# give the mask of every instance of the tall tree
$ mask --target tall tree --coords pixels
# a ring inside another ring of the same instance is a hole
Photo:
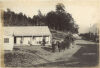
[[[58,3],[56,6],[56,11],[61,11],[59,12],[65,11],[65,7],[62,3]]]
[[[71,15],[71,14],[66,12],[65,9],[65,7],[62,3],[58,3],[56,6],[56,11],[52,11],[48,13],[47,12],[46,19],[46,20],[48,24],[48,26],[57,30],[67,31],[74,32],[72,29],[76,29],[77,30],[74,26],[75,25],[74,20]]]

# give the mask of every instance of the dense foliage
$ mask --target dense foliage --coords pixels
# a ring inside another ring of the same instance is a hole
[[[68,31],[74,33],[78,33],[78,26],[79,25],[75,24],[74,20],[71,15],[71,14],[66,11],[65,10],[65,6],[62,4],[60,3],[56,5],[56,10],[55,11],[51,11],[49,12],[45,15],[42,14],[41,11],[38,11],[38,15],[34,15],[33,18],[27,17],[25,14],[21,13],[18,14],[14,12],[9,9],[6,10],[8,11],[4,11],[4,26],[30,26],[28,25],[35,26],[45,26],[46,25],[53,29],[63,31]]]

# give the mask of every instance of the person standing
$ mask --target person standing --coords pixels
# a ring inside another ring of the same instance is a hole
[[[45,46],[46,42],[45,38],[43,38],[43,46]]]
[[[57,41],[57,44],[59,52],[60,52],[61,46],[60,48],[60,43],[61,42]]]
[[[70,45],[70,41],[71,43],[70,38],[71,37],[67,36],[64,41],[65,44],[65,48],[69,49]]]
[[[52,52],[55,52],[56,47],[55,49],[56,45],[56,42],[54,38],[52,41]]]

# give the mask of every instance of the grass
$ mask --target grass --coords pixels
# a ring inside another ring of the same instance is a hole
[[[70,67],[76,66],[80,67],[80,66],[84,67],[85,66],[96,66],[98,62],[98,45],[90,44],[78,44],[75,48],[63,51],[59,53],[59,52],[52,53],[50,50],[52,49],[49,49],[48,51],[48,47],[41,48],[40,46],[19,46],[14,48],[14,51],[10,52],[5,52],[5,61],[6,67],[41,67],[41,66],[45,67],[48,66],[46,67],[51,66],[49,67],[53,66],[51,67],[60,66],[72,66]]]
[[[20,66],[18,67],[23,66],[29,66],[33,64],[31,63],[36,63],[37,60],[38,62],[37,57],[35,54],[31,54],[26,52],[19,51],[15,51],[11,53],[6,53],[5,56],[5,62],[6,66],[13,67]]]
[[[67,54],[71,53],[69,54],[73,54],[70,49],[68,50],[63,51],[59,53],[59,52],[52,53],[51,50],[53,49],[50,49],[48,50],[49,47],[34,46],[18,46],[17,48],[16,46],[12,52],[5,52],[5,63],[7,67],[31,67],[41,64],[49,63],[56,62],[60,60],[66,60],[62,58],[65,57],[63,58],[67,57]],[[67,60],[69,58],[68,56]]]
[[[77,50],[80,48],[78,46],[78,49],[77,48],[76,46],[76,49],[74,49],[74,48],[71,50],[70,49],[68,50],[63,51],[59,53],[59,52],[52,53],[51,50],[53,49],[49,49],[49,50],[47,49],[51,47],[47,47],[35,46],[18,46],[17,48],[16,46],[12,52],[5,52],[5,61],[6,67],[31,67],[36,66],[42,64],[55,63],[53,62],[65,61],[65,59],[71,58],[67,56],[69,55],[69,56],[73,54],[74,54],[75,50],[78,51]],[[72,51],[73,50],[73,53]]]

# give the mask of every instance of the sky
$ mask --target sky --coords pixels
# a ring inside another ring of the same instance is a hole
[[[52,9],[54,12],[56,4],[59,3],[63,3],[65,7],[65,10],[69,13],[71,14],[75,21],[75,23],[79,25],[79,33],[84,33],[88,32],[90,27],[94,24],[99,22],[100,21],[99,16],[100,15],[99,10],[99,4],[100,4],[99,0],[0,0],[0,3],[1,9],[6,10],[8,8],[15,12],[15,13],[19,13],[21,12],[26,15],[30,17],[33,17],[33,15],[37,15],[39,10],[44,14],[45,14],[51,11]]]

